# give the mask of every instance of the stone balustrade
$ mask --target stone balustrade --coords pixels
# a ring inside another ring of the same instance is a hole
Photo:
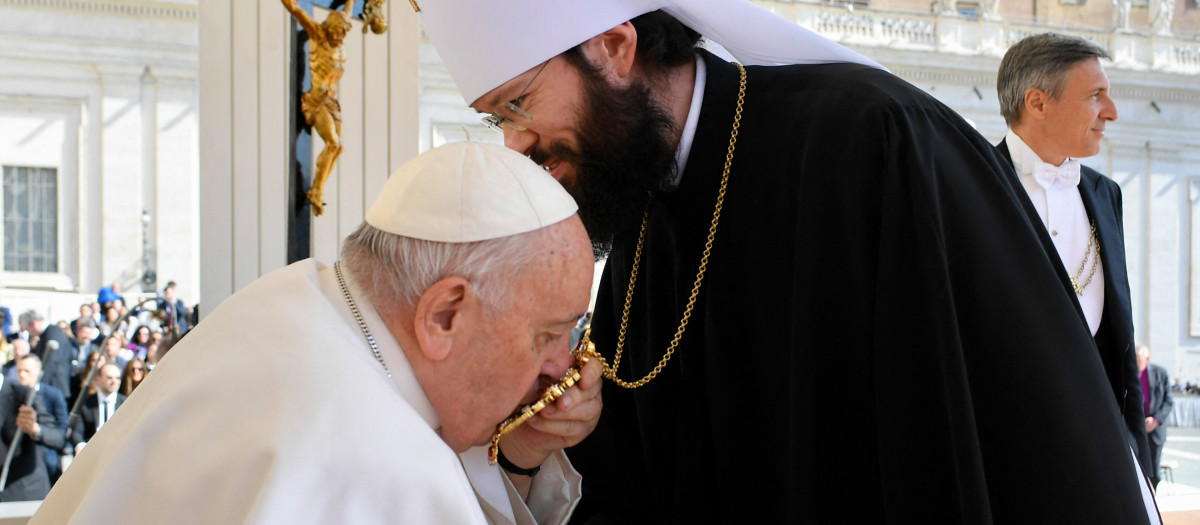
[[[774,0],[756,0],[759,5],[833,40],[850,45],[913,51],[924,51],[959,55],[1000,57],[1014,43],[1027,36],[1047,31],[1053,31],[1077,36],[1096,42],[1109,50],[1116,69],[1147,70],[1181,74],[1200,74],[1200,39],[1193,37],[1158,35],[1146,32],[1092,28],[1066,21],[1057,25],[1020,20],[1005,20],[1002,15],[976,17],[975,13],[935,12],[924,13],[873,9],[852,3],[810,3]]]

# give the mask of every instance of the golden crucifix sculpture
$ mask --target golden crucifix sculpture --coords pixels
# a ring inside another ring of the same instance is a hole
[[[311,87],[301,98],[301,109],[307,123],[324,140],[324,147],[316,162],[314,178],[311,189],[307,193],[307,198],[312,205],[314,215],[319,216],[324,212],[323,187],[343,149],[341,138],[341,110],[338,98],[340,81],[344,71],[343,40],[352,27],[349,21],[356,0],[348,0],[341,11],[331,11],[323,23],[319,25],[293,0],[281,0],[285,7],[299,23],[309,37],[309,64],[311,75]],[[386,28],[382,7],[385,0],[368,0],[364,12],[365,23],[376,33],[382,33]]]
[[[364,6],[363,17],[364,24],[363,31],[364,35],[369,27],[372,32],[376,34],[381,34],[385,32],[387,28],[387,24],[384,11],[384,5],[387,0],[368,0]]]

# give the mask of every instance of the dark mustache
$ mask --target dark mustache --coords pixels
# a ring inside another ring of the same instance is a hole
[[[550,159],[555,158],[562,162],[566,162],[578,166],[587,162],[582,155],[578,153],[575,149],[564,143],[560,142],[555,142],[544,148],[537,148],[530,154],[529,158],[536,163],[543,166]]]

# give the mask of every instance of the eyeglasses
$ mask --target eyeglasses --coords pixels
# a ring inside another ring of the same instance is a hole
[[[532,115],[518,106],[529,88],[548,64],[549,59],[541,65],[541,66],[535,74],[529,81],[516,98],[504,103],[504,105],[508,110],[521,116],[529,120],[533,120]],[[488,115],[483,116],[481,120],[487,127],[497,132],[503,132],[503,125],[507,124],[517,131],[527,131],[526,127],[517,124],[510,119],[494,111]]]

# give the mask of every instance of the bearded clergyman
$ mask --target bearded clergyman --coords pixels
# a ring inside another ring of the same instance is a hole
[[[595,433],[567,453],[584,477],[584,495],[573,520],[603,523],[1044,523],[1147,524],[1150,516],[1140,492],[1137,468],[1094,341],[1081,319],[1072,289],[1010,163],[954,111],[860,55],[745,0],[415,0],[421,23],[468,104],[502,134],[506,145],[533,158],[573,193],[597,252],[608,253],[592,327],[592,339],[607,364],[603,413]]]

